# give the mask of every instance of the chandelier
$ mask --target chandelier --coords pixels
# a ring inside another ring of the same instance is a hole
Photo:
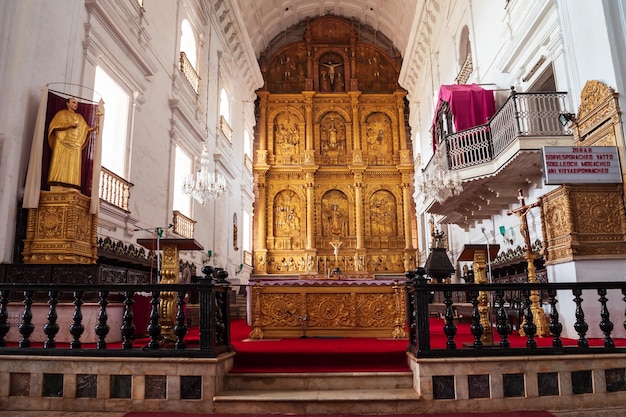
[[[431,197],[439,203],[442,203],[449,198],[455,195],[459,195],[463,190],[461,178],[457,172],[448,169],[448,164],[443,151],[443,147],[438,147],[435,152],[431,161],[418,177],[417,180],[420,192]]]
[[[220,197],[226,192],[226,185],[224,177],[214,172],[210,172],[209,163],[209,152],[205,143],[201,156],[200,169],[195,176],[191,175],[185,176],[182,187],[185,194],[191,196],[203,206],[209,201]]]

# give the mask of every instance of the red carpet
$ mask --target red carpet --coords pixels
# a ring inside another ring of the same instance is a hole
[[[249,340],[247,337],[251,329],[243,320],[236,320],[231,323],[231,341],[237,353],[234,360],[234,369],[230,372],[360,372],[398,372],[409,371],[406,356],[407,340],[384,340],[372,338],[320,338],[316,337],[289,339],[263,340]]]
[[[546,411],[509,411],[511,412],[466,413],[423,414],[405,414],[383,415],[376,415],[376,417],[555,417],[555,415]],[[204,417],[208,416],[217,417],[305,417],[305,415],[290,414],[286,415],[276,414],[261,415],[239,414],[201,414],[195,413],[191,414],[185,413],[157,412],[129,412],[123,417]],[[362,415],[344,414],[307,414],[306,417],[363,417]]]
[[[408,340],[393,340],[369,338],[318,338],[263,340],[247,340],[251,328],[242,320],[234,320],[231,324],[231,341],[237,353],[234,360],[234,369],[230,372],[243,373],[284,372],[400,372],[409,371],[406,354]],[[443,332],[444,321],[437,319],[431,319],[431,345],[433,349],[445,349],[447,340]],[[474,338],[470,331],[468,323],[458,324],[455,340],[458,349],[462,349],[464,343],[473,343]],[[526,346],[526,339],[515,332],[508,337],[512,348],[521,348]],[[552,347],[552,337],[536,338],[538,347]],[[589,346],[603,346],[603,339],[589,339]],[[570,339],[562,339],[564,346],[576,346],[578,341]],[[626,346],[626,339],[615,339],[616,346]],[[494,339],[499,343],[500,337],[495,332]]]

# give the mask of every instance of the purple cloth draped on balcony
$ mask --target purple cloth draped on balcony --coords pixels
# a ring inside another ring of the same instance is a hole
[[[432,131],[433,133],[433,151],[437,146],[434,136],[434,128],[440,104],[444,101],[449,103],[450,111],[453,116],[454,127],[456,132],[486,123],[495,113],[495,101],[493,91],[484,89],[476,84],[468,84],[464,85],[442,85],[439,91],[437,107],[434,114]]]

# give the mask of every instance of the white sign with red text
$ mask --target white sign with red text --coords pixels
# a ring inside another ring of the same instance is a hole
[[[596,183],[622,183],[622,178],[617,148],[613,146],[544,146],[543,151],[543,161],[544,179],[546,184]]]

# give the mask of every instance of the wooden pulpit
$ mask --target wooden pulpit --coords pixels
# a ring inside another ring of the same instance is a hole
[[[160,239],[146,238],[144,239],[137,239],[137,243],[150,250],[162,252],[161,261],[160,284],[179,284],[179,251],[203,250],[203,247],[194,239],[182,239],[172,238]],[[176,305],[177,299],[175,292],[167,291],[160,292],[160,317],[161,333],[165,340],[175,340],[174,329],[176,322],[176,317],[177,309]]]

